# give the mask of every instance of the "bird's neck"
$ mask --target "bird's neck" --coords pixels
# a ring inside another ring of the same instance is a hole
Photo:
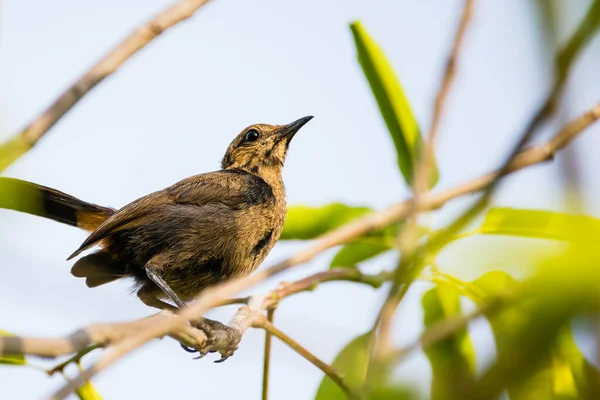
[[[282,167],[279,165],[246,165],[242,166],[237,166],[233,168],[243,171],[259,177],[269,185],[278,199],[285,201],[285,190],[282,178]]]

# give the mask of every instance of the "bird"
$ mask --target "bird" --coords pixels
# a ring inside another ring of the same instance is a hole
[[[0,189],[6,193],[0,196],[0,207],[37,215],[89,231],[89,235],[67,259],[72,260],[94,246],[99,246],[98,250],[78,258],[70,270],[75,277],[84,278],[88,287],[92,288],[123,278],[133,278],[135,291],[142,302],[154,308],[176,311],[198,295],[203,289],[251,273],[260,265],[280,237],[286,216],[286,196],[281,174],[290,143],[295,134],[314,117],[308,116],[285,125],[254,124],[242,130],[229,145],[221,162],[222,169],[189,177],[161,190],[146,195],[117,210],[87,202],[52,188],[12,178],[0,178]]]

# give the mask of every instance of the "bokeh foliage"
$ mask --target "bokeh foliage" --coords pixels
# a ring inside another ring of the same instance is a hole
[[[600,399],[600,374],[596,365],[585,357],[574,340],[571,325],[574,318],[593,315],[597,320],[600,303],[600,220],[586,215],[576,215],[544,210],[491,207],[475,228],[459,235],[443,245],[475,235],[505,235],[525,240],[532,238],[553,241],[559,249],[565,249],[559,257],[551,258],[537,254],[535,272],[519,281],[501,269],[487,272],[471,283],[438,271],[434,261],[437,254],[427,254],[423,262],[427,264],[421,279],[430,281],[433,287],[424,294],[422,301],[425,335],[447,328],[448,323],[463,319],[465,323],[442,339],[426,345],[424,350],[432,369],[431,399],[492,399],[506,392],[510,400],[543,399]],[[410,187],[423,142],[419,127],[399,80],[382,50],[359,21],[350,25],[359,60],[395,147],[399,167],[406,184]],[[333,365],[343,373],[348,383],[370,398],[400,399],[419,398],[418,393],[396,380],[390,372],[404,358],[400,355],[388,365],[374,386],[367,387],[365,377],[373,332],[366,332],[350,341],[335,358]],[[330,229],[320,229],[341,220],[348,222],[367,213],[368,209],[334,204],[320,208],[290,207],[291,222],[284,227],[284,239],[316,239]],[[330,262],[333,267],[359,268],[359,264],[387,251],[399,252],[396,238],[403,226],[394,226],[342,246]],[[557,52],[555,91],[562,84],[578,54],[600,27],[600,1],[595,0],[566,46]],[[467,317],[462,306],[465,301],[481,311],[490,324],[497,351],[497,358],[482,371],[476,371],[477,353],[471,342],[467,328]],[[316,395],[317,400],[346,398],[329,377],[324,377]],[[321,213],[330,207],[336,210],[331,221]],[[434,187],[439,175],[436,165],[429,186]],[[600,328],[597,321],[590,333],[595,334]],[[428,227],[421,227],[423,236],[427,236]]]

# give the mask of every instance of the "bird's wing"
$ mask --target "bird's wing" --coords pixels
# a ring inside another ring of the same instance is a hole
[[[213,203],[220,203],[232,209],[239,209],[262,202],[272,201],[273,193],[271,187],[258,177],[242,171],[234,170],[224,170],[194,176],[183,180],[165,189],[147,195],[127,205],[111,216],[94,231],[68,259],[72,259],[85,250],[96,244],[100,241],[126,229],[142,226],[154,218],[153,214],[158,212],[166,206],[178,205],[185,205],[202,206]]]

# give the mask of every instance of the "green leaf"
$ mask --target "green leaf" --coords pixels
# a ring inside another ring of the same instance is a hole
[[[0,208],[10,209],[37,215],[43,215],[43,202],[41,196],[41,191],[34,184],[16,179],[0,177]]]
[[[349,387],[358,391],[361,390],[365,382],[367,367],[369,360],[369,350],[371,335],[370,333],[366,333],[357,337],[351,341],[342,349],[333,362],[332,365],[337,371],[341,373]],[[376,378],[371,382],[369,400],[408,400],[417,398],[416,391],[412,388],[389,381],[389,368],[386,366]],[[326,375],[321,382],[316,394],[315,400],[347,400],[347,398],[341,389]]]
[[[355,338],[342,349],[333,362],[332,366],[340,372],[344,377],[349,387],[354,388],[359,388],[364,384],[369,354],[369,344],[371,335],[367,333]],[[314,400],[346,400],[346,397],[342,390],[326,375],[321,382]]]
[[[477,232],[483,234],[507,235],[533,238],[581,242],[600,245],[600,220],[592,217],[580,215],[571,215],[562,213],[546,211],[508,208],[493,208],[488,211],[482,224]]]
[[[520,400],[554,398],[574,398],[595,399],[600,392],[600,375],[597,369],[584,358],[573,339],[570,326],[566,325],[558,336],[556,342],[551,348],[542,364],[537,366],[537,370],[532,376],[525,380],[509,386],[508,391],[511,400]],[[526,309],[531,304],[517,305],[506,307],[492,315],[487,316],[493,332],[499,357],[511,351],[515,334],[527,324],[531,316],[531,310]],[[481,303],[488,296],[493,296],[508,291],[516,291],[519,287],[519,282],[503,271],[490,271],[472,283],[485,295],[475,301]],[[518,349],[512,351],[518,353]]]
[[[5,356],[0,356],[0,364],[19,365],[25,365],[26,363],[25,357],[22,355],[3,355]],[[14,336],[14,335],[8,332],[1,330],[0,331],[0,336],[10,337]]]
[[[393,248],[390,245],[385,239],[374,238],[370,240],[366,239],[344,245],[337,253],[333,259],[330,265],[331,268],[342,267],[351,267],[361,262],[381,254]]]
[[[354,207],[339,203],[334,203],[320,207],[300,206],[293,206],[288,208],[286,220],[280,240],[292,240],[297,239],[304,240],[313,239],[354,219],[371,212],[371,209],[366,207]]]
[[[90,382],[88,381],[83,385],[76,390],[76,394],[80,400],[102,400],[101,396]]]
[[[585,399],[592,399],[597,398],[600,393],[600,373],[594,366],[586,360],[574,341],[570,327],[566,327],[559,337],[557,348],[553,353],[554,377],[554,387],[558,394],[565,396],[568,395]]]
[[[360,22],[356,21],[350,25],[358,53],[358,60],[369,83],[396,149],[398,166],[407,184],[412,187],[415,166],[423,145],[423,141],[418,124],[411,109],[409,102],[393,69],[382,50],[370,36]],[[435,164],[430,181],[430,188],[434,187],[440,175]]]
[[[475,353],[466,328],[459,330],[454,334],[446,339],[439,341],[425,350],[427,356],[431,364],[433,375],[431,386],[431,399],[437,400],[442,399],[468,398],[475,381]],[[459,292],[452,286],[445,284],[439,284],[425,293],[422,300],[425,327],[430,327],[436,323],[451,317],[462,315]]]

